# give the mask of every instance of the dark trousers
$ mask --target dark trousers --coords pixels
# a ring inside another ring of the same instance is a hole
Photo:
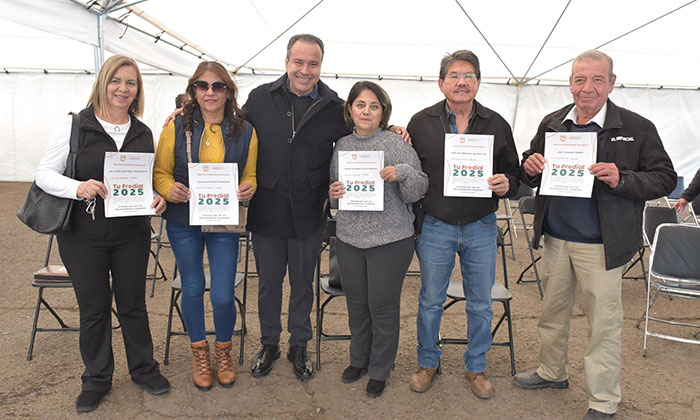
[[[305,346],[312,337],[310,314],[313,304],[313,282],[315,269],[322,239],[323,225],[312,236],[304,239],[277,239],[254,233],[252,237],[254,251],[258,267],[259,279],[258,310],[262,344],[279,345],[281,330],[282,285],[287,268],[289,272],[290,294],[288,309],[288,330],[290,334],[289,342],[290,346]]]
[[[80,312],[80,351],[85,367],[82,377],[82,390],[106,391],[111,388],[114,363],[112,350],[111,309],[113,292],[123,336],[130,375],[135,382],[142,382],[159,373],[159,367],[153,356],[153,347],[145,301],[145,285],[150,243],[149,231],[145,230],[121,238],[90,239],[69,234],[58,235],[58,240],[60,255],[71,277]],[[112,286],[110,289],[110,270],[112,279]]]
[[[367,368],[370,379],[381,380],[388,380],[398,349],[400,326],[400,305],[401,291],[405,276],[413,256],[415,244],[413,237],[409,237],[389,244],[365,249],[357,248],[338,240],[336,252],[348,309],[348,322],[351,333],[350,363],[353,367]]]

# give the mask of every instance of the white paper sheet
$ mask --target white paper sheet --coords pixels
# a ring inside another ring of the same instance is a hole
[[[152,184],[154,153],[135,153],[105,152],[103,182],[109,191],[105,201],[105,218],[145,215],[155,215],[155,209],[151,207],[154,197]]]
[[[239,223],[239,203],[237,198],[238,182],[238,171],[236,163],[188,163],[190,197],[189,204],[190,225],[235,225]]]

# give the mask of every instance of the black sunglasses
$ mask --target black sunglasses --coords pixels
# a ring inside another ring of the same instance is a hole
[[[210,86],[215,93],[222,93],[227,89],[227,85],[223,82],[214,82],[210,84],[204,81],[200,81],[198,80],[193,83],[194,88],[198,90],[204,91],[208,91]]]

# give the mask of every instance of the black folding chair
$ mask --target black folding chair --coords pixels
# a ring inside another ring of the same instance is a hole
[[[520,198],[525,197],[533,196],[534,192],[532,188],[525,184],[521,183],[515,197],[503,199],[505,214],[497,214],[497,222],[506,221],[505,225],[501,226],[504,236],[508,234],[508,240],[504,245],[511,248],[512,259],[515,260],[514,241],[513,237],[517,238],[516,223],[515,225],[514,214],[518,211],[518,207],[513,208],[511,204],[513,202],[518,202]]]
[[[242,298],[237,292],[235,296],[235,301],[238,307],[238,317],[240,320],[239,328],[234,329],[233,336],[240,336],[239,365],[243,363],[245,340],[245,336],[247,333],[246,319],[247,287],[249,259],[249,249],[250,233],[240,234],[240,243],[245,244],[244,268],[242,273],[237,271],[234,286],[236,288],[242,284],[243,286]],[[165,352],[163,362],[166,366],[169,362],[170,341],[172,336],[179,336],[188,335],[181,309],[179,303],[182,292],[180,276],[177,273],[177,266],[175,266],[172,283],[166,337]],[[173,315],[174,310],[177,314],[181,323],[182,331],[174,331],[172,327]],[[205,292],[210,292],[210,273],[205,270]],[[214,335],[215,331],[211,330],[207,330],[205,335]],[[239,253],[239,262],[242,256]]]
[[[695,220],[695,224],[699,226],[700,226],[700,194],[694,198],[692,202],[689,203],[688,206],[692,215]]]
[[[148,274],[146,278],[152,280],[150,295],[150,298],[154,296],[156,280],[162,280],[167,281],[167,277],[159,260],[161,248],[169,248],[169,242],[165,241],[163,237],[164,225],[164,219],[160,216],[151,216],[149,219],[149,224],[151,231],[151,249],[149,249],[150,254],[153,258],[154,262],[153,270],[152,274]],[[154,218],[158,218],[158,229],[155,229],[150,223]],[[155,250],[153,250],[153,246],[155,246]],[[158,271],[160,271],[160,275],[158,275]]]
[[[644,209],[643,214],[643,246],[639,251],[637,256],[622,274],[622,279],[646,279],[647,275],[646,269],[644,263],[644,256],[647,248],[649,248],[653,242],[656,229],[661,223],[670,223],[679,224],[679,219],[678,214],[673,208],[652,206],[647,205]],[[625,276],[636,264],[640,264],[642,272],[642,276]]]
[[[326,341],[351,340],[350,334],[331,334],[324,332],[323,325],[325,310],[328,304],[336,298],[345,296],[340,279],[340,274],[335,253],[335,243],[336,239],[335,234],[335,220],[329,218],[326,223],[322,246],[320,250],[316,270],[316,368],[321,370],[321,342]],[[322,255],[328,249],[329,269],[328,273],[321,274],[321,263]],[[326,299],[321,303],[320,291],[323,291]]]
[[[531,263],[522,270],[516,282],[517,284],[531,282],[536,282],[541,299],[543,298],[543,290],[537,266],[537,262],[541,260],[541,255],[536,257],[535,256],[532,245],[534,238],[531,239],[528,233],[528,229],[526,227],[524,230],[528,250],[531,258]],[[518,207],[523,225],[523,226],[527,226],[525,218],[525,214],[534,217],[535,213],[535,199],[534,195],[529,197],[522,197],[518,203]],[[535,276],[534,280],[527,280],[523,278],[525,274],[528,270],[532,269]]]
[[[27,360],[32,360],[36,336],[37,332],[62,332],[79,331],[80,327],[71,327],[65,322],[56,310],[44,297],[44,289],[73,289],[72,281],[64,265],[60,264],[51,264],[51,257],[54,235],[50,235],[49,239],[43,267],[33,274],[32,286],[38,288],[38,294],[33,321],[27,357]],[[39,327],[38,325],[42,307],[50,313],[59,325],[59,328],[49,328]],[[118,314],[112,307],[111,312],[118,319]],[[120,328],[119,323],[111,328],[116,329]]]
[[[493,302],[499,302],[503,304],[503,311],[492,331],[492,337],[496,337],[495,336],[504,321],[506,321],[508,330],[508,340],[499,342],[493,341],[491,345],[509,347],[510,354],[511,374],[516,375],[513,336],[510,303],[512,299],[512,295],[508,288],[508,281],[504,239],[502,230],[499,228],[496,246],[500,248],[503,268],[503,283],[496,281],[493,286],[491,294]],[[458,302],[466,301],[464,293],[463,284],[462,280],[451,280],[447,292],[447,297],[451,300],[444,305],[445,311],[454,305]],[[438,336],[438,345],[449,344],[456,344],[467,345],[469,341],[465,338],[443,338]]]
[[[676,224],[662,224],[657,227],[651,249],[649,273],[647,279],[647,295],[645,315],[645,323],[643,355],[647,356],[647,338],[650,336],[684,343],[699,344],[700,325],[655,317],[650,316],[651,309],[661,295],[673,297],[692,299],[700,299],[700,260],[698,252],[700,248],[700,227]],[[667,333],[653,332],[649,330],[649,320],[667,324],[690,327],[697,329],[693,339],[671,335]]]
[[[65,323],[61,317],[52,306],[44,297],[44,289],[72,289],[73,284],[64,265],[50,265],[50,259],[54,235],[50,235],[49,239],[43,267],[34,273],[33,277],[32,286],[38,288],[38,294],[33,321],[29,347],[27,356],[27,360],[32,360],[36,334],[39,332],[54,332],[79,331],[79,327],[71,327]],[[59,328],[48,328],[38,327],[38,322],[42,307],[46,309],[54,318],[59,323]]]

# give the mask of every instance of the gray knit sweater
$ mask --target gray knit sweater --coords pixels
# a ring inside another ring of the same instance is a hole
[[[336,218],[336,235],[342,241],[355,247],[364,249],[387,244],[410,237],[414,234],[413,222],[414,218],[411,204],[424,196],[428,187],[428,177],[421,169],[421,165],[415,150],[402,140],[400,136],[383,129],[379,129],[370,135],[362,137],[354,133],[337,140],[330,167],[330,183],[338,181],[338,151],[384,151],[384,166],[396,166],[397,182],[384,182],[384,211],[338,211]],[[337,209],[337,200],[331,200],[331,206]]]

